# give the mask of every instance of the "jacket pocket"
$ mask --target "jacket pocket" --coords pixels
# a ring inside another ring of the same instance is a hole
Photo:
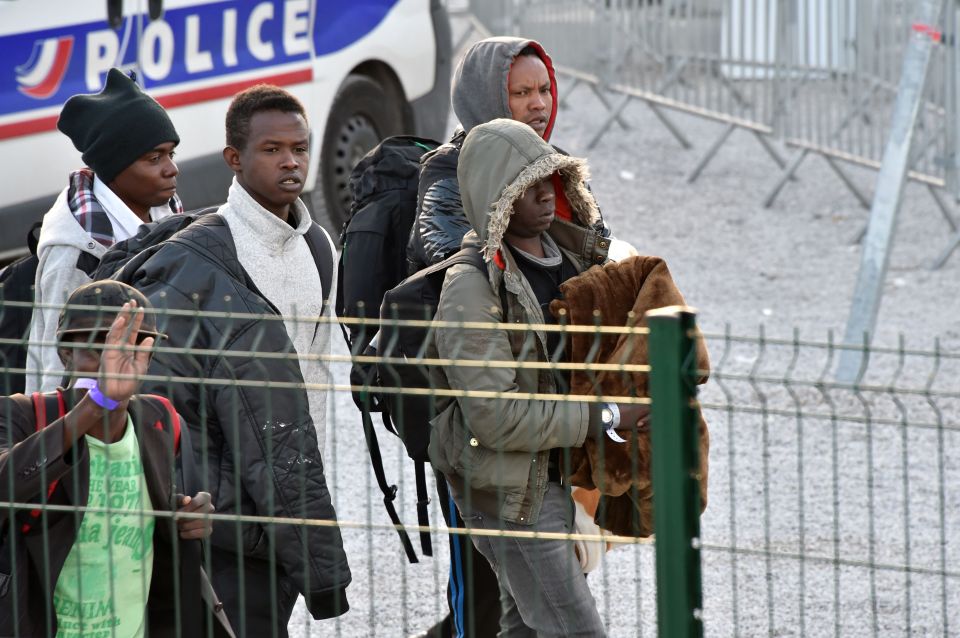
[[[490,491],[511,491],[524,490],[528,484],[533,456],[526,452],[503,452],[484,447],[470,432],[465,430],[465,440],[459,451],[458,457],[458,474],[466,480],[471,488]]]
[[[465,479],[472,489],[522,491],[528,483],[533,455],[526,452],[499,452],[484,446],[469,430],[464,424],[459,404],[454,402],[431,421],[432,433],[430,448],[430,460],[435,469],[445,474],[454,474]]]

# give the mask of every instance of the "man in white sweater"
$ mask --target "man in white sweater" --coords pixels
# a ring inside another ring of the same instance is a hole
[[[46,305],[33,310],[27,358],[26,393],[54,391],[62,380],[63,370],[55,342],[60,310],[65,300],[74,289],[91,281],[91,275],[109,246],[136,234],[141,224],[158,220],[183,211],[176,192],[178,170],[173,158],[179,137],[167,113],[155,100],[141,91],[136,82],[117,69],[111,69],[101,93],[75,95],[65,102],[58,121],[58,129],[68,136],[79,151],[86,166],[70,174],[67,186],[44,217],[38,245],[38,265],[35,282],[35,303]]]
[[[304,235],[314,226],[329,245],[331,255],[335,254],[335,246],[328,234],[315,224],[299,196],[303,189],[308,165],[309,130],[305,117],[299,113],[276,110],[263,110],[255,113],[248,120],[236,122],[233,126],[245,139],[230,139],[222,155],[236,176],[229,190],[227,203],[217,211],[227,221],[240,263],[264,297],[278,309],[297,354],[309,401],[309,411],[316,429],[321,452],[325,444],[325,423],[327,391],[309,387],[328,383],[327,362],[320,360],[320,356],[330,354],[329,323],[319,327],[307,318],[318,318],[334,311],[325,309],[320,272]],[[331,269],[332,282],[337,281]],[[231,127],[228,111],[228,132]]]
[[[275,86],[258,85],[236,95],[226,117],[227,145],[222,155],[235,176],[225,204],[215,213],[203,216],[170,239],[134,257],[115,277],[141,290],[156,307],[171,310],[159,321],[168,337],[152,364],[143,390],[167,395],[190,427],[204,488],[212,494],[217,513],[336,520],[324,473],[323,448],[327,392],[331,384],[329,358],[335,249],[329,236],[312,219],[299,197],[307,175],[310,135],[304,108],[294,96]],[[223,520],[215,526],[210,545],[213,581],[232,625],[248,636],[287,636],[287,623],[299,593],[305,596],[307,608],[316,619],[338,616],[348,609],[345,591],[351,577],[337,526],[277,525],[261,519],[237,524]]]

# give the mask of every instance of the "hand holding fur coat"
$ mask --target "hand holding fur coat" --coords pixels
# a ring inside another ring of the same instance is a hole
[[[649,430],[625,436],[627,443],[616,443],[606,438],[599,441],[587,440],[583,447],[572,449],[569,482],[576,486],[599,490],[602,494],[595,521],[602,528],[621,535],[645,537],[653,533],[653,492],[651,480],[651,442]],[[664,262],[659,257],[638,256],[592,268],[560,285],[564,297],[551,303],[550,311],[568,324],[594,325],[594,310],[599,311],[603,326],[628,326],[629,312],[641,318],[637,325],[646,326],[645,313],[650,310],[685,303]],[[568,358],[574,362],[643,365],[648,363],[648,343],[646,334],[611,334],[569,333]],[[575,395],[648,396],[648,373],[574,370],[571,375],[570,393]],[[699,447],[701,511],[706,507],[709,441],[706,423],[699,415]],[[697,369],[704,372],[698,383],[706,382],[710,363],[706,349],[701,338],[697,343]],[[630,455],[635,448],[638,455],[635,466]]]

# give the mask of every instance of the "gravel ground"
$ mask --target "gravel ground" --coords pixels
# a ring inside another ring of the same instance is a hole
[[[771,210],[759,203],[776,176],[775,167],[752,136],[736,131],[696,184],[684,180],[700,154],[722,129],[717,124],[681,115],[671,115],[697,147],[683,152],[647,108],[635,103],[625,111],[631,130],[612,129],[591,153],[584,148],[605,112],[595,97],[582,87],[564,104],[552,142],[590,159],[594,189],[609,224],[643,253],[664,256],[707,335],[716,373],[701,395],[712,430],[710,504],[702,519],[704,612],[707,636],[830,636],[960,635],[960,471],[956,359],[926,357],[938,338],[942,353],[960,354],[959,253],[937,272],[926,267],[947,241],[950,231],[925,190],[913,184],[907,189],[874,343],[892,350],[874,355],[863,381],[872,388],[856,393],[816,381],[829,378],[835,354],[825,345],[833,331],[842,335],[861,253],[854,241],[868,216],[820,157],[809,157]],[[336,621],[313,622],[300,604],[289,627],[293,636],[405,636],[427,627],[443,615],[447,559],[443,534],[434,534],[435,558],[407,565],[394,531],[382,528],[388,521],[371,474],[357,412],[345,393],[334,404],[328,445],[330,477],[354,578],[349,590],[352,611]],[[611,636],[656,636],[653,547],[641,544],[613,550],[589,581]],[[388,474],[400,482],[403,521],[415,522],[412,470],[397,442],[385,434],[381,440]],[[850,167],[854,181],[870,193],[876,173]],[[723,339],[725,331],[747,340]],[[890,386],[918,392],[888,392]]]

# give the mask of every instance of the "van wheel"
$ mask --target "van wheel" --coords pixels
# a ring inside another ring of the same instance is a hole
[[[402,129],[402,105],[393,103],[390,93],[373,80],[365,76],[351,75],[345,80],[333,102],[327,122],[320,159],[320,170],[314,190],[315,201],[322,198],[329,222],[337,236],[347,218],[352,200],[349,185],[350,172],[363,156],[385,138],[400,133]]]

